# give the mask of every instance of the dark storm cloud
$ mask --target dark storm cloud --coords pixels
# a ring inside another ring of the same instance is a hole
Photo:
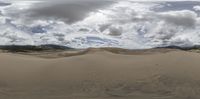
[[[187,0],[189,1],[182,1],[172,2],[168,1],[160,4],[163,6],[160,8],[154,8],[153,10],[157,11],[155,12],[161,12],[172,11],[176,10],[174,11],[183,10],[187,10],[196,11],[192,8],[195,7],[193,6],[200,5],[200,1],[196,0],[198,1],[191,1]]]
[[[70,24],[84,19],[89,13],[90,12],[95,11],[98,9],[102,9],[100,8],[106,7],[115,2],[111,1],[103,0],[59,0],[55,2],[55,0],[42,0],[40,1],[45,1],[41,3],[37,3],[31,6],[31,8],[27,10],[22,12],[21,14],[26,14],[25,16],[32,19],[49,19],[56,19],[61,20],[65,22]]]
[[[0,1],[0,6],[6,6],[11,5],[11,3],[7,3],[3,2]]]
[[[171,23],[177,26],[179,26],[192,27],[196,25],[197,21],[198,18],[196,13],[192,11],[188,10],[184,10],[180,11],[171,11],[163,13],[162,13],[157,17],[159,17],[164,20],[168,23]]]

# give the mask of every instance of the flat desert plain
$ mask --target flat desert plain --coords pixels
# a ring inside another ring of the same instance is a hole
[[[111,53],[110,51],[100,50],[90,50],[83,54],[67,57],[60,57],[52,58],[50,53],[44,57],[40,57],[30,54],[28,55],[12,53],[6,53],[4,52],[0,53],[0,99],[200,99],[200,53],[189,52],[177,50],[152,52],[140,52],[128,54]],[[61,54],[57,54],[58,57]]]

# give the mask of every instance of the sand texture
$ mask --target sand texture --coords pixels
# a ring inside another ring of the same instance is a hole
[[[35,55],[31,54],[26,55],[22,54],[6,53],[0,53],[0,99],[200,99],[200,54],[196,53],[176,50],[166,51],[161,51],[157,50],[158,53],[148,51],[130,52],[126,54],[122,54],[117,51],[112,54],[113,50],[108,51],[104,50],[91,49],[83,52],[78,52],[74,55],[76,56],[68,55],[72,57],[64,57],[68,52],[55,53],[46,55],[40,54]]]

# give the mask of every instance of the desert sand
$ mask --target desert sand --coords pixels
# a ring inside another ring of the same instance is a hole
[[[93,49],[85,52],[81,52],[73,56],[65,57],[61,53],[57,54],[55,53],[46,55],[21,54],[0,52],[0,99],[200,99],[200,54],[198,53],[177,50],[151,51],[142,51],[124,54],[120,53],[111,53],[110,51]],[[53,56],[57,55],[57,57],[50,57]]]

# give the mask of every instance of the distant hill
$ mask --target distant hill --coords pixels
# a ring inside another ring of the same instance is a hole
[[[156,48],[165,48],[174,49],[187,50],[198,50],[199,49],[200,51],[200,45],[196,45],[189,47],[183,47],[177,46],[173,46],[159,47]]]
[[[29,45],[3,45],[1,46],[0,44],[0,50],[2,50],[10,52],[35,52],[50,51],[63,51],[70,50],[74,50],[76,49],[65,46],[55,45],[49,44],[47,45],[41,45],[37,46]],[[194,45],[196,46],[188,47],[184,47],[174,46],[158,47],[152,49],[172,49],[187,50],[185,51],[190,50],[200,50],[200,45]],[[96,49],[101,49],[112,52],[116,53],[131,52],[139,51],[141,50],[137,50],[131,49],[133,50],[128,49],[116,48],[112,48],[108,47],[110,48],[98,48]],[[87,50],[91,49],[93,48],[90,48]]]
[[[41,51],[52,51],[61,50],[65,50],[74,49],[69,47],[64,46],[54,45],[42,45],[38,46],[26,45],[6,45],[4,46],[0,46],[0,47],[1,50],[5,50],[9,52],[27,52],[38,51],[36,52]]]

